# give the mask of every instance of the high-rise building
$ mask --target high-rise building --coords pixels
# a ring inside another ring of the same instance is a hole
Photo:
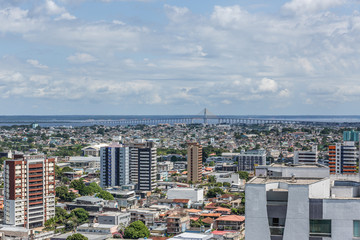
[[[105,147],[101,147],[100,152],[100,159],[101,163],[100,168],[100,173],[101,187],[105,187],[120,186],[129,184],[130,180],[129,165],[129,148],[118,144]]]
[[[246,151],[242,150],[240,154],[235,158],[238,163],[240,172],[241,171],[254,171],[256,166],[261,165],[266,165],[266,151],[264,150],[254,150]]]
[[[312,151],[295,151],[294,154],[294,164],[316,164],[318,161],[317,146],[316,145],[312,146]]]
[[[25,157],[21,155],[15,155],[13,160],[5,160],[4,182],[4,188],[5,192],[4,197],[4,223],[7,224],[21,227],[32,228],[44,226],[45,221],[55,216],[55,158],[45,158],[42,156],[29,156]]]
[[[355,144],[355,142],[344,142],[343,144],[339,143],[337,143],[334,145],[329,146],[329,163],[330,173],[333,174],[353,174],[357,172],[357,167],[358,153]]]
[[[147,142],[143,141],[143,142],[134,143],[130,145],[130,179],[131,183],[136,184],[138,190],[143,191],[153,191],[156,187],[157,162],[157,157],[155,144],[152,142]]]
[[[359,191],[360,185],[358,177],[347,176],[344,180],[343,176],[330,175],[324,176],[326,167],[322,165],[312,164],[308,165],[300,164],[287,167],[283,166],[282,174],[273,176],[269,175],[256,176],[246,183],[245,189],[246,195],[245,197],[246,239],[256,240],[273,239],[291,240],[306,239],[312,240],[319,239],[330,239],[334,240],[355,239],[360,238],[360,193]],[[269,174],[265,170],[264,174]]]
[[[187,154],[187,159],[188,163],[187,168],[187,181],[190,182],[190,181],[194,183],[201,182],[202,180],[202,146],[198,143],[188,143]]]
[[[357,131],[352,130],[350,131],[344,131],[343,134],[343,141],[348,141],[359,142],[359,132]]]

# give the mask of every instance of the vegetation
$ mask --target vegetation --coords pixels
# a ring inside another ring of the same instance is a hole
[[[44,225],[47,230],[52,230],[56,229],[56,227],[65,225],[65,229],[63,229],[65,232],[74,230],[77,226],[82,224],[88,221],[89,215],[87,211],[81,208],[79,208],[72,210],[68,215],[67,211],[59,207],[56,207],[55,212],[55,217],[51,218],[46,221]]]
[[[93,195],[96,193],[100,193],[102,190],[100,186],[94,182],[89,184],[89,186],[86,186],[82,178],[78,180],[73,180],[70,185],[70,188],[73,188],[79,191],[79,194],[82,196],[86,196]]]
[[[149,230],[142,221],[136,221],[132,223],[125,229],[124,234],[124,238],[131,239],[147,238],[150,236],[150,232]]]
[[[238,172],[240,179],[244,179],[246,181],[250,180],[249,179],[249,173],[245,171],[240,171]]]
[[[206,196],[209,198],[213,198],[217,196],[218,194],[221,195],[225,193],[221,188],[217,187],[215,188],[213,188],[208,191]]]
[[[88,240],[88,238],[83,235],[79,233],[76,233],[72,235],[67,237],[66,240]]]
[[[81,149],[86,145],[81,145],[75,144],[75,145],[63,147],[58,147],[58,149],[52,154],[55,156],[59,156],[63,157],[70,156],[78,156],[82,154],[82,150]]]
[[[60,198],[63,201],[70,202],[74,200],[77,196],[75,193],[69,191],[68,187],[66,186],[60,186],[62,187],[58,187],[54,190],[56,190],[56,197]]]
[[[114,200],[114,198],[112,194],[104,190],[101,190],[97,195],[96,193],[96,197],[103,198],[101,199],[108,200]]]

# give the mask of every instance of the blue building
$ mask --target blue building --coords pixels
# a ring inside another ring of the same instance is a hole
[[[344,131],[343,134],[343,141],[351,141],[358,142],[359,140],[359,132],[357,131],[352,130],[350,131]]]

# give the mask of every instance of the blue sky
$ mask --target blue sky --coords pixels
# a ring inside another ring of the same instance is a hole
[[[286,1],[184,0],[161,1],[157,0],[18,0],[8,1],[0,0],[0,115],[103,114],[121,115],[134,114],[196,114],[205,107],[217,114],[360,114],[357,110],[360,97],[360,23],[359,2],[355,0],[290,0]]]

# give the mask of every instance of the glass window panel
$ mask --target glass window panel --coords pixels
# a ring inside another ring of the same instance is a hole
[[[353,223],[353,233],[354,237],[360,237],[360,220],[354,220]]]
[[[310,220],[310,235],[317,236],[331,236],[331,220]]]

